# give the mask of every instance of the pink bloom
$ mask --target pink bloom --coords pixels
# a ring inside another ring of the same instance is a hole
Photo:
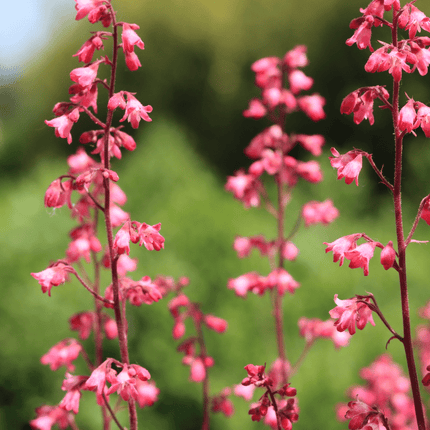
[[[204,316],[204,321],[207,326],[211,329],[219,333],[223,333],[226,331],[227,327],[227,321],[221,318],[213,316],[208,314]]]
[[[393,242],[389,241],[387,245],[382,249],[380,259],[381,263],[383,266],[385,270],[387,270],[392,267],[393,267],[396,257],[396,253],[393,247]]]
[[[284,295],[287,290],[290,294],[294,294],[295,290],[300,287],[300,284],[296,281],[294,279],[285,269],[281,268],[277,268],[270,273],[267,278],[267,282],[270,288],[276,287],[280,295]]]
[[[291,242],[289,241],[283,243],[281,252],[282,252],[283,259],[284,258],[290,261],[294,261],[297,257],[299,253],[299,249]]]
[[[309,151],[312,155],[316,156],[320,156],[322,152],[322,146],[324,145],[325,141],[324,137],[321,135],[302,135],[300,134],[295,136],[296,140],[300,143],[302,147]]]
[[[138,236],[140,240],[139,246],[145,245],[145,248],[150,251],[154,250],[158,251],[164,248],[164,242],[165,240],[163,236],[159,234],[161,227],[161,223],[152,226],[142,222],[138,228]]]
[[[81,146],[74,155],[70,155],[67,159],[67,162],[70,168],[69,173],[73,175],[82,173],[88,170],[93,167],[95,167],[97,163],[89,156]]]
[[[105,334],[107,339],[114,339],[118,337],[118,328],[115,320],[107,316],[105,316],[103,324],[104,324],[104,328]]]
[[[238,256],[238,258],[242,258],[247,257],[250,255],[252,248],[252,239],[248,237],[244,237],[236,236],[235,241],[234,239],[233,249],[237,252]]]
[[[308,181],[312,183],[317,183],[322,181],[323,177],[322,172],[320,166],[318,162],[314,160],[306,162],[299,162],[296,167],[296,173],[303,178]]]
[[[52,406],[44,405],[36,409],[37,418],[30,421],[30,425],[32,429],[37,430],[50,430],[54,425],[58,425],[59,429],[65,429],[69,427],[69,425],[73,423],[73,416],[66,410],[59,406]]]
[[[143,50],[144,48],[144,44],[140,38],[134,30],[138,30],[140,28],[137,24],[132,24],[124,23],[123,26],[122,37],[122,41],[124,52],[133,52],[135,46],[136,46]]]
[[[75,8],[77,11],[76,20],[79,20],[83,18],[91,12],[95,11],[97,9],[102,6],[105,1],[106,0],[75,0],[76,3]]]
[[[247,364],[244,368],[247,372],[249,376],[242,380],[242,385],[247,386],[252,384],[257,387],[264,386],[270,386],[272,382],[270,378],[265,375],[265,365],[258,366],[251,364]]]
[[[123,147],[128,150],[131,151],[135,150],[136,146],[136,143],[132,137],[126,133],[119,130],[115,130],[115,144],[120,147]]]
[[[352,250],[346,251],[344,255],[347,259],[351,260],[349,266],[351,268],[363,268],[364,274],[367,277],[369,273],[369,261],[373,256],[376,242],[366,242]]]
[[[140,61],[137,55],[134,51],[131,52],[125,51],[125,58],[126,64],[129,70],[132,71],[136,71],[141,65]],[[147,110],[147,112],[151,112],[153,107],[149,106],[144,107],[147,108],[151,108],[151,110]],[[138,127],[133,127],[136,128]]]
[[[279,67],[280,60],[276,57],[267,57],[256,61],[252,64],[251,69],[256,73],[255,82],[258,87],[264,89],[276,87],[277,88],[281,88],[282,84],[281,80],[282,78],[282,73]]]
[[[338,169],[338,180],[345,178],[345,184],[351,184],[355,180],[356,185],[358,186],[358,176],[361,170],[362,166],[362,156],[361,151],[352,150],[341,156],[335,148],[331,148],[331,152],[334,157],[329,157],[330,161],[332,167]]]
[[[45,194],[44,202],[46,207],[60,208],[67,203],[69,208],[72,209],[72,204],[70,199],[72,190],[72,182],[73,181],[69,180],[63,183],[59,177],[51,183],[47,190]]]
[[[98,367],[93,371],[83,387],[83,389],[92,391],[96,391],[97,404],[101,406],[105,404],[104,400],[103,395],[108,396],[107,391],[106,381],[109,376],[109,381],[116,375],[116,371],[111,368],[112,363],[112,359],[107,359]]]
[[[69,145],[72,141],[72,137],[70,132],[73,124],[77,122],[79,118],[79,110],[80,109],[76,108],[68,113],[60,116],[51,120],[45,120],[45,123],[49,126],[55,128],[55,133],[56,137],[66,138]]]
[[[366,430],[376,430],[381,428],[385,428],[383,421],[379,419],[379,413],[377,409],[371,407],[357,398],[356,402],[355,400],[348,403],[349,410],[345,413],[345,418],[351,420],[348,426],[350,430],[357,430],[361,429]]]
[[[302,212],[302,216],[305,221],[305,226],[308,227],[311,225],[321,223],[327,225],[333,221],[339,216],[339,212],[333,205],[332,201],[328,198],[326,201],[322,202],[313,201],[309,202],[303,206]]]
[[[421,28],[429,32],[430,32],[430,19],[421,11],[416,7],[409,2],[403,10],[400,21],[399,27],[404,28],[409,31],[409,38],[411,39],[415,38],[417,31],[421,33]],[[406,25],[400,25],[404,23]]]
[[[282,155],[279,151],[275,152],[270,149],[266,149],[264,150],[263,150],[261,155],[262,157],[262,161],[261,159],[262,166],[266,172],[270,175],[272,175],[276,174],[279,170],[282,164]]]
[[[430,199],[427,199],[424,204],[423,207],[423,209],[421,213],[420,218],[424,220],[429,226],[430,224]]]
[[[260,199],[259,195],[258,190],[260,183],[252,174],[248,175],[244,173],[245,172],[241,170],[237,172],[236,171],[235,176],[229,176],[226,183],[225,188],[227,191],[231,191],[236,199],[241,200],[246,208],[253,207],[258,207],[260,203]]]
[[[148,114],[154,109],[150,105],[144,106],[130,93],[126,93],[127,95],[127,101],[126,106],[125,113],[123,117],[120,121],[121,123],[127,119],[131,124],[133,128],[137,129],[139,125],[141,119],[148,122],[152,121]]]
[[[298,99],[298,105],[301,110],[310,118],[314,121],[318,121],[325,118],[325,114],[323,108],[325,104],[325,99],[318,94],[316,94],[309,96],[303,96]]]
[[[346,41],[347,46],[351,46],[356,42],[358,49],[364,49],[368,47],[371,52],[374,50],[371,45],[371,29],[374,24],[374,19],[372,15],[367,15],[367,16],[353,20],[350,25],[350,28],[356,29],[353,36]]]
[[[64,365],[68,371],[73,371],[75,367],[72,362],[77,359],[82,349],[82,345],[74,339],[66,339],[53,346],[41,359],[41,363],[45,365],[50,365],[51,370],[55,371],[60,367]]]
[[[419,123],[426,137],[430,137],[430,107],[427,106],[422,103],[418,102],[417,104],[419,108],[418,107],[417,116],[417,121],[419,121]]]
[[[291,69],[308,66],[308,60],[306,55],[307,47],[304,45],[299,45],[294,48],[286,53],[283,59],[283,64]]]
[[[371,309],[365,304],[360,301],[370,302],[370,298],[363,299],[351,298],[353,299],[342,300],[338,299],[338,295],[335,293],[334,300],[337,306],[328,312],[332,318],[337,318],[334,324],[339,332],[345,331],[347,328],[351,335],[355,334],[357,325],[358,329],[362,330],[368,322],[374,326],[375,324],[373,320]]]
[[[248,291],[253,290],[257,284],[258,286],[259,280],[259,276],[256,272],[252,272],[240,276],[234,279],[229,279],[228,284],[228,288],[235,290],[236,295],[243,297],[245,297]]]
[[[234,407],[232,402],[228,398],[231,392],[231,388],[225,388],[220,394],[212,397],[212,405],[211,409],[214,413],[218,412],[222,412],[226,417],[231,417],[234,413]]]
[[[253,138],[248,146],[244,151],[246,156],[253,159],[258,159],[262,157],[263,150],[267,148],[284,150],[288,143],[288,136],[284,133],[279,125],[274,125],[267,128]]]
[[[63,391],[67,391],[67,393],[61,402],[59,406],[68,411],[73,411],[76,415],[79,410],[79,402],[81,395],[81,391],[82,387],[88,378],[87,376],[75,376],[70,374],[66,372],[66,378],[63,382],[62,387],[61,387]]]
[[[129,245],[130,241],[130,223],[126,222],[122,228],[116,233],[113,245],[113,249],[119,254],[125,254],[129,255],[130,249]]]
[[[234,394],[239,397],[243,397],[245,400],[249,401],[252,399],[255,388],[255,387],[256,386],[252,385],[245,386],[241,384],[234,386]]]
[[[400,131],[405,131],[410,134],[413,130],[419,126],[419,122],[417,119],[417,115],[415,109],[415,102],[413,99],[409,99],[406,105],[402,107],[399,113],[398,127]]]
[[[340,261],[340,266],[342,266],[345,257],[345,253],[356,248],[356,243],[358,239],[362,237],[361,233],[351,235],[342,237],[331,243],[323,243],[328,246],[325,251],[326,253],[332,251],[333,251],[333,262]]]
[[[88,338],[91,332],[93,325],[95,316],[94,312],[80,312],[82,313],[75,314],[69,319],[70,329],[79,332],[79,337],[84,340]]]
[[[244,111],[243,112],[243,116],[247,118],[259,119],[265,116],[267,112],[267,110],[261,100],[257,99],[252,99],[249,103],[248,109]]]
[[[63,263],[59,262],[54,265],[49,267],[41,272],[35,273],[31,273],[31,276],[37,280],[41,286],[43,293],[48,292],[48,296],[51,296],[51,288],[54,286],[58,286],[64,283],[68,280],[68,274],[74,272],[73,268]]]
[[[76,68],[70,72],[70,79],[78,84],[83,87],[88,87],[92,85],[97,76],[98,69],[100,62],[100,60],[87,67]]]
[[[157,401],[160,390],[156,387],[154,382],[143,381],[140,379],[136,379],[135,387],[137,391],[137,401],[140,407],[143,408],[147,406],[151,406]]]
[[[108,109],[110,110],[114,110],[118,107],[123,110],[126,109],[126,102],[124,98],[124,93],[125,92],[121,91],[117,93],[116,93],[109,99],[108,104]]]
[[[86,41],[74,56],[78,56],[79,61],[86,63],[91,63],[92,59],[95,49],[99,50],[103,48],[103,43],[101,38],[96,34]]]
[[[298,70],[292,70],[288,75],[289,85],[290,83],[290,89],[292,93],[296,94],[304,90],[308,90],[312,87],[314,80],[311,78],[305,75],[302,71]]]

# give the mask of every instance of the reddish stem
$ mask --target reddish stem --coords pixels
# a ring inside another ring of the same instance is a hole
[[[425,422],[419,385],[413,351],[411,332],[407,282],[406,269],[406,246],[403,229],[402,208],[401,192],[402,170],[403,136],[398,127],[399,103],[399,83],[394,80],[393,85],[393,107],[392,111],[393,125],[395,133],[395,162],[394,185],[393,195],[394,203],[396,230],[399,258],[399,277],[401,298],[403,325],[403,344],[405,352],[412,391],[418,428],[420,430],[425,430]],[[393,46],[397,47],[397,21],[398,15],[393,11],[392,41]]]

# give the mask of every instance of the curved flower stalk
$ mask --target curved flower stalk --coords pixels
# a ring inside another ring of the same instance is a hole
[[[430,19],[414,5],[419,1],[414,0],[402,6],[399,0],[372,0],[365,9],[360,9],[362,16],[352,20],[350,26],[355,32],[346,42],[349,46],[356,44],[359,49],[369,48],[371,54],[364,68],[368,73],[387,72],[392,76],[393,84],[391,94],[384,86],[362,87],[346,96],[341,105],[340,113],[353,114],[354,123],[359,124],[366,118],[372,126],[374,122],[373,107],[375,101],[379,101],[381,107],[390,113],[393,121],[395,154],[394,165],[394,182],[390,183],[373,161],[371,154],[356,148],[342,155],[333,147],[330,159],[332,167],[337,169],[338,179],[344,178],[347,184],[354,182],[358,185],[358,179],[363,159],[367,159],[380,180],[393,196],[396,230],[393,239],[384,245],[361,233],[345,236],[327,244],[326,252],[333,251],[333,259],[341,265],[345,258],[350,261],[349,268],[363,268],[365,276],[369,275],[369,262],[373,257],[376,246],[381,248],[380,261],[385,270],[393,269],[398,271],[403,323],[403,335],[397,334],[385,319],[373,296],[362,296],[344,301],[337,301],[338,307],[330,312],[332,317],[339,318],[336,323],[338,331],[348,329],[351,335],[355,333],[355,324],[362,330],[367,321],[372,323],[371,311],[375,311],[393,335],[390,339],[396,338],[403,344],[408,368],[409,381],[403,385],[402,397],[411,388],[414,400],[405,400],[397,411],[390,412],[390,407],[397,408],[398,396],[387,406],[388,399],[380,400],[377,393],[384,383],[376,378],[373,382],[373,394],[365,395],[363,390],[357,390],[357,400],[350,404],[346,417],[351,419],[349,429],[391,428],[412,429],[415,418],[419,430],[425,430],[426,426],[414,356],[411,334],[406,263],[406,252],[410,243],[419,241],[412,239],[420,218],[428,222],[429,196],[423,197],[408,235],[404,232],[401,194],[402,180],[403,140],[407,134],[414,134],[420,126],[426,137],[430,137],[430,107],[408,96],[405,104],[401,108],[400,93],[400,84],[404,73],[412,73],[416,71],[422,76],[427,74],[430,61],[430,38],[426,34],[430,29]],[[382,46],[376,50],[372,47],[371,38],[376,27],[386,28],[392,38],[389,42],[379,41]],[[394,365],[386,362],[390,360],[384,356],[373,365],[393,370]],[[404,377],[391,370],[391,378],[404,381]],[[357,245],[358,239],[364,239],[365,243]],[[400,36],[398,30],[405,30]],[[372,409],[373,404],[379,409]]]
[[[304,91],[311,90],[313,79],[305,75],[301,69],[308,64],[305,46],[298,46],[285,54],[284,58],[268,57],[256,61],[251,68],[255,73],[255,83],[261,90],[261,97],[252,99],[243,113],[245,117],[256,119],[267,117],[273,124],[255,137],[243,152],[254,161],[247,170],[241,169],[227,179],[225,189],[233,193],[234,197],[242,202],[245,208],[264,206],[266,210],[274,216],[277,227],[277,238],[269,239],[261,235],[246,237],[237,236],[233,246],[240,258],[248,257],[254,249],[263,257],[268,257],[270,270],[267,275],[250,272],[228,281],[228,288],[234,290],[237,296],[245,298],[250,292],[261,296],[267,293],[271,295],[277,345],[277,358],[271,366],[265,394],[250,410],[253,421],[265,417],[265,423],[276,429],[289,429],[298,418],[297,398],[276,401],[273,395],[287,385],[316,339],[321,338],[332,339],[336,347],[345,346],[348,342],[349,334],[336,331],[332,321],[310,320],[304,318],[299,321],[300,334],[305,337],[306,343],[302,355],[293,366],[288,360],[284,339],[282,305],[285,296],[293,294],[300,285],[285,266],[297,258],[299,251],[292,240],[303,222],[306,228],[317,224],[328,225],[340,215],[330,199],[323,202],[311,201],[305,204],[298,215],[288,215],[297,219],[295,225],[289,233],[285,231],[285,219],[288,204],[292,198],[294,189],[300,179],[316,184],[324,179],[319,164],[316,160],[302,161],[292,156],[292,150],[297,146],[301,146],[313,156],[321,156],[324,139],[323,135],[288,134],[284,131],[287,115],[299,110],[315,122],[325,118],[323,107],[326,101],[319,94],[303,95]],[[218,395],[215,409],[224,412],[228,417],[231,413],[231,406],[228,397],[233,392],[249,401],[252,397],[252,391],[247,387],[236,386],[227,388]],[[274,181],[277,189],[277,200],[272,202],[265,187],[266,181]]]
[[[114,126],[112,122],[114,110],[120,109],[125,112],[120,122],[127,121],[136,129],[141,121],[150,122],[151,105],[142,105],[133,92],[123,91],[115,92],[116,68],[121,64],[120,57],[124,53],[125,65],[133,72],[141,66],[134,48],[144,49],[144,44],[136,32],[139,25],[118,21],[110,0],[75,0],[76,21],[87,17],[91,24],[101,23],[105,29],[94,32],[75,55],[84,65],[71,71],[70,78],[73,83],[69,89],[70,101],[55,104],[54,119],[45,121],[47,125],[54,128],[56,136],[67,140],[68,145],[73,143],[72,127],[85,114],[93,121],[95,128],[82,134],[79,139],[80,143],[91,148],[91,157],[82,146],[68,159],[69,171],[51,183],[45,195],[45,206],[55,208],[66,206],[78,224],[70,233],[71,240],[64,257],[51,264],[47,269],[32,275],[50,297],[53,288],[61,285],[73,277],[94,297],[93,309],[80,312],[70,317],[70,328],[78,332],[80,339],[87,339],[93,332],[96,357],[91,359],[80,342],[73,339],[63,340],[42,357],[42,364],[49,364],[53,371],[64,365],[70,373],[74,370],[74,360],[82,355],[88,367],[89,375],[74,375],[67,373],[62,388],[67,393],[57,407],[43,406],[37,409],[37,418],[31,421],[32,428],[44,430],[57,423],[60,428],[75,427],[74,416],[79,410],[79,402],[84,391],[93,391],[102,410],[103,429],[109,429],[112,421],[122,430],[116,414],[122,401],[128,406],[130,430],[137,430],[136,402],[141,408],[151,405],[157,400],[158,390],[151,381],[148,370],[130,361],[127,337],[126,301],[135,306],[157,302],[163,295],[147,275],[136,281],[126,275],[136,269],[137,261],[129,257],[130,243],[142,245],[149,251],[164,249],[164,239],[160,232],[161,224],[152,225],[131,220],[130,215],[121,208],[128,199],[117,183],[120,177],[111,168],[112,157],[121,158],[123,148],[131,152],[137,147],[134,139],[123,130],[124,125]],[[118,338],[120,359],[105,358],[103,352],[103,338],[111,339]],[[107,115],[105,121],[97,117],[98,89],[108,91]],[[112,40],[112,54],[93,59],[96,50],[104,50],[104,40]],[[102,294],[101,272],[104,268],[111,272],[111,283]],[[110,80],[99,79],[98,72],[104,66],[110,70]],[[110,402],[110,394],[119,394],[119,403],[114,408]],[[100,223],[105,225],[104,241],[99,239]],[[88,272],[87,265],[92,265],[93,275]],[[109,314],[109,309],[113,309],[114,319]]]

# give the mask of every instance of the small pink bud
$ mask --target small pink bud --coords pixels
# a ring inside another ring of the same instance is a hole
[[[227,327],[227,321],[221,318],[216,317],[212,315],[205,315],[204,320],[205,324],[211,329],[219,333],[223,333],[226,331]]]
[[[393,242],[389,241],[387,245],[385,246],[381,252],[381,263],[386,271],[387,270],[392,267],[393,267],[395,260],[396,256],[396,252],[393,248]]]

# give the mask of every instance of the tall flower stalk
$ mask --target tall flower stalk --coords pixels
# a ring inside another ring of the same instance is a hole
[[[402,170],[404,137],[410,133],[415,134],[414,130],[421,127],[426,137],[430,137],[430,108],[422,103],[415,101],[407,95],[407,103],[400,109],[400,85],[402,78],[402,72],[411,73],[418,71],[422,76],[427,74],[430,61],[430,37],[416,35],[423,30],[430,31],[430,19],[414,5],[415,0],[401,7],[399,0],[374,0],[364,9],[360,9],[362,16],[351,21],[350,27],[356,31],[346,43],[351,46],[355,43],[360,50],[368,48],[372,52],[365,66],[365,70],[370,73],[388,71],[393,78],[392,95],[382,86],[365,87],[354,91],[343,100],[340,112],[354,115],[354,121],[357,125],[364,119],[368,119],[370,124],[374,124],[373,107],[374,101],[378,99],[382,103],[381,107],[390,111],[393,123],[395,155],[394,164],[394,184],[390,183],[383,173],[374,163],[371,154],[357,149],[342,155],[332,148],[331,165],[338,170],[338,179],[345,178],[345,183],[358,182],[358,176],[362,166],[362,158],[367,159],[381,181],[392,194],[394,202],[396,251],[392,241],[384,245],[361,233],[343,237],[328,245],[326,251],[333,251],[335,260],[342,265],[344,258],[350,260],[349,268],[363,268],[365,276],[369,274],[369,263],[376,247],[381,248],[381,263],[386,270],[392,268],[398,272],[403,326],[403,335],[396,333],[385,318],[373,295],[361,296],[348,300],[348,304],[337,302],[337,307],[332,311],[332,316],[338,317],[338,330],[346,329],[340,322],[343,317],[348,314],[350,319],[359,318],[358,306],[365,306],[377,313],[392,335],[390,339],[397,339],[402,343],[405,353],[417,425],[419,430],[425,430],[426,426],[414,356],[411,330],[406,263],[406,252],[409,245],[414,242],[413,235],[421,217],[428,223],[426,218],[429,196],[425,197],[421,203],[408,235],[404,231],[404,220],[402,208]],[[373,422],[379,422],[386,426],[404,411],[394,411],[390,414],[390,408],[383,404],[376,404],[381,411],[385,410],[385,414],[368,410],[363,416],[372,416]],[[378,42],[383,46],[375,51],[371,44],[372,29],[379,26],[386,27],[390,30],[391,42]],[[353,411],[362,408],[361,404],[352,402],[351,406],[346,418],[354,417]],[[398,36],[399,29],[407,31],[408,38],[403,39]],[[392,10],[392,18],[389,22],[383,15]],[[365,243],[357,246],[358,239],[364,239]]]

